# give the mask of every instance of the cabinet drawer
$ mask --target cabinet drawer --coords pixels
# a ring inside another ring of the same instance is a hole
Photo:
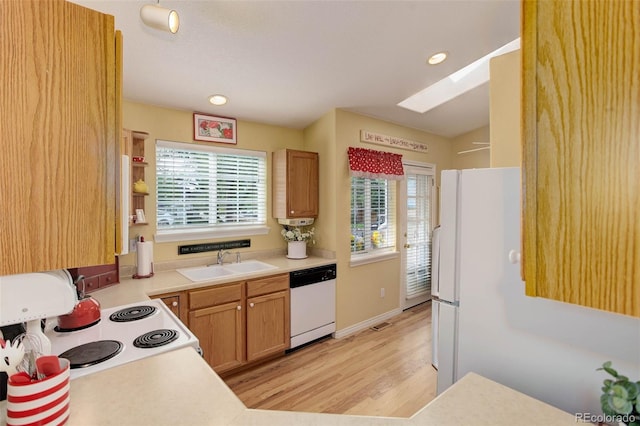
[[[251,297],[288,289],[289,287],[289,274],[282,274],[268,277],[247,282],[247,297]]]
[[[235,283],[230,285],[218,286],[201,290],[197,290],[189,292],[189,308],[190,310],[213,306],[240,300],[242,299],[242,283]]]
[[[84,289],[86,293],[100,289],[99,288],[99,276],[94,276],[90,277],[86,277],[84,280]],[[81,292],[83,288],[82,285],[82,281],[81,281],[76,284],[76,286]]]
[[[100,288],[114,284],[118,282],[118,271],[113,271],[99,276],[99,286]]]

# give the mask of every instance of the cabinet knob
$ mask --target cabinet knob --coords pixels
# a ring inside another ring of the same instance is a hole
[[[173,301],[172,304],[173,307],[177,307],[178,306],[178,302],[177,301]]]
[[[253,307],[255,306],[254,303],[250,303],[250,305],[249,303],[250,307],[254,308]]]
[[[291,210],[290,213],[293,214],[295,213],[294,210]]]
[[[241,305],[238,305],[237,308],[238,312],[239,311],[242,309]]]

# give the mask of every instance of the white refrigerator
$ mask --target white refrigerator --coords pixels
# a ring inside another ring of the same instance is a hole
[[[525,296],[518,257],[520,248],[520,168],[497,169],[444,170],[441,176],[440,227],[434,231],[432,300],[433,304],[433,365],[438,369],[437,394],[441,393],[468,372],[474,372],[522,392],[571,413],[601,413],[600,398],[602,383],[608,376],[602,371],[595,371],[606,361],[612,361],[615,369],[634,380],[640,380],[640,319],[545,299]]]

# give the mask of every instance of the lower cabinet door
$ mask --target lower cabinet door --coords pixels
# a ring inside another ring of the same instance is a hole
[[[245,351],[244,314],[241,302],[239,301],[196,310],[189,312],[189,329],[198,337],[204,358],[215,371],[219,373],[235,368],[243,364]]]
[[[247,299],[247,361],[251,361],[283,351],[289,347],[290,341],[290,330],[289,289]]]

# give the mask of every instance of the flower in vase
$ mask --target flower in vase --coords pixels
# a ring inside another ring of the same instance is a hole
[[[281,233],[286,242],[299,241],[306,241],[304,242],[312,241],[312,243],[316,243],[312,239],[314,235],[315,228],[308,229],[304,227],[298,227],[284,226]]]

